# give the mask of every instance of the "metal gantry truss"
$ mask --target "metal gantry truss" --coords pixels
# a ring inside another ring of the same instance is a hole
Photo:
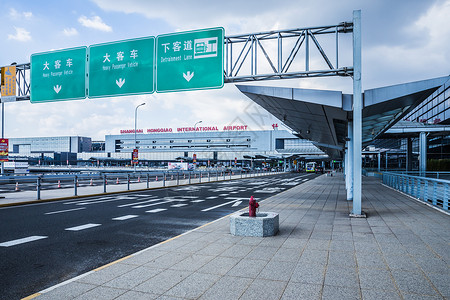
[[[350,22],[344,22],[337,25],[269,31],[265,32],[230,36],[225,37],[225,68],[224,72],[225,82],[236,82],[266,80],[299,78],[304,77],[345,76],[353,76],[353,66],[339,67],[339,41],[341,33],[352,33],[354,24]],[[334,35],[335,61],[334,65],[317,38],[322,35]],[[321,63],[315,63],[314,68],[311,64],[310,42],[316,47],[325,69],[315,67]],[[296,60],[302,60],[304,64],[292,64]]]
[[[337,25],[271,31],[256,33],[224,36],[224,82],[226,83],[310,77],[339,76],[353,76],[353,66],[339,67],[339,59],[341,54],[339,50],[339,40],[343,33],[351,33],[353,29],[353,22],[343,22]],[[16,64],[17,96],[16,101],[30,100],[30,63]],[[330,53],[327,54],[319,41],[318,37],[323,35],[334,35],[334,65],[330,57]],[[312,67],[311,58],[310,43],[314,45],[322,62],[316,63]],[[315,68],[319,64],[327,68]]]

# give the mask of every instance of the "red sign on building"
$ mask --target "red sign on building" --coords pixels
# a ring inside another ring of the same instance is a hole
[[[0,139],[0,160],[1,162],[8,161],[9,147],[9,140],[7,139]]]
[[[133,149],[132,158],[132,162],[133,164],[137,164],[138,162],[138,149]]]

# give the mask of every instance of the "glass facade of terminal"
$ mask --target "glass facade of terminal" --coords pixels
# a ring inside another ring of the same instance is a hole
[[[19,154],[25,156],[29,156],[33,154],[66,152],[70,153],[91,152],[91,138],[87,137],[71,136],[61,136],[57,137],[40,137],[18,138],[9,138],[9,154]]]
[[[412,111],[403,119],[409,121],[414,121],[423,123],[434,124],[440,124],[438,123],[446,124],[450,124],[450,80],[449,80]]]

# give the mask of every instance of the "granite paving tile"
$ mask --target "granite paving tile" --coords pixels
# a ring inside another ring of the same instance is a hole
[[[210,287],[218,280],[221,279],[219,275],[208,274],[194,273],[186,278],[178,284],[166,292],[164,295],[177,297],[191,299],[197,299]]]
[[[256,278],[258,275],[268,263],[268,261],[264,260],[244,259],[240,261],[239,261],[232,269],[228,271],[227,275],[231,276],[240,277]]]
[[[300,299],[310,299],[312,300],[321,298],[321,292],[322,286],[320,285],[301,283],[293,282],[289,282],[283,294],[281,299],[283,300]]]
[[[228,276],[227,275],[222,277],[211,287],[198,299],[238,299],[244,292],[247,288],[253,281],[253,279],[247,278]]]
[[[239,299],[242,300],[250,300],[271,299],[278,299],[281,297],[284,290],[288,282],[259,279],[255,279],[251,284],[244,293]]]

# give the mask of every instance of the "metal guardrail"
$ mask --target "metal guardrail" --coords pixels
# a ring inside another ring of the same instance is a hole
[[[103,193],[107,192],[109,186],[121,186],[123,191],[136,189],[149,188],[151,184],[157,183],[159,187],[174,186],[182,184],[200,183],[235,179],[268,175],[274,174],[275,172],[261,170],[241,171],[238,172],[230,171],[210,170],[212,171],[193,171],[179,172],[175,171],[151,172],[104,173],[90,174],[42,175],[14,176],[10,176],[0,177],[0,188],[6,193],[25,190],[32,191],[36,191],[36,199],[40,201],[42,192],[57,189],[73,190],[73,196],[78,196],[80,187],[96,186],[98,187],[103,186]]]
[[[436,207],[448,212],[449,189],[450,181],[448,180],[437,179],[408,175],[399,173],[383,172],[382,183],[403,192],[427,203],[431,204]]]

